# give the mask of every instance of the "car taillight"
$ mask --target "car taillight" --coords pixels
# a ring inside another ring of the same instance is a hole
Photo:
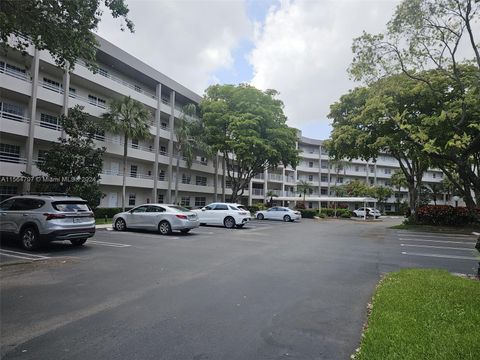
[[[182,214],[177,214],[176,217],[180,219],[187,219],[187,216]]]
[[[47,213],[42,214],[45,216],[46,216],[46,220],[59,219],[61,219],[67,217],[63,214]]]

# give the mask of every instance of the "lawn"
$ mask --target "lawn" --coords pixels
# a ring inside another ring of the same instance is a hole
[[[95,221],[96,225],[109,224],[113,223],[112,222],[112,218],[106,218],[108,219],[102,218],[96,218]]]
[[[410,269],[390,274],[381,282],[374,295],[373,306],[362,341],[360,351],[354,359],[367,360],[459,360],[480,359],[480,281],[457,277],[443,270],[424,270]]]

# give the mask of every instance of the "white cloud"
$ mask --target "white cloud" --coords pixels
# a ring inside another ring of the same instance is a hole
[[[233,1],[127,1],[130,11],[129,18],[135,23],[135,33],[121,32],[119,22],[112,19],[106,11],[99,25],[98,34],[128,52],[185,86],[200,94],[210,84],[219,81],[213,76],[216,71],[223,68],[231,68],[234,63],[232,52],[238,45],[241,39],[251,37],[253,25],[247,17],[245,4],[243,0]]]
[[[309,127],[315,122],[327,122],[326,116],[329,111],[329,106],[355,85],[348,77],[346,71],[352,59],[351,46],[353,38],[361,35],[362,30],[375,33],[382,31],[394,11],[397,1],[367,1],[281,1],[277,6],[271,7],[263,24],[255,24],[254,47],[249,57],[254,73],[251,83],[260,88],[274,88],[281,93],[280,98],[284,101],[290,125],[298,127]]]

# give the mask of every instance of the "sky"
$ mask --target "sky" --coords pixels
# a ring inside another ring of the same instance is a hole
[[[97,32],[101,36],[185,86],[201,95],[208,86],[215,83],[226,84],[248,83],[260,89],[275,89],[280,93],[279,98],[284,102],[288,125],[301,129],[304,136],[320,139],[328,138],[331,130],[330,121],[327,117],[331,105],[350,89],[362,85],[349,80],[347,69],[352,60],[351,44],[354,38],[360,36],[364,30],[371,33],[382,32],[399,2],[394,0],[163,0],[126,0],[130,10],[129,17],[135,24],[135,32],[120,31],[121,22],[104,13]]]

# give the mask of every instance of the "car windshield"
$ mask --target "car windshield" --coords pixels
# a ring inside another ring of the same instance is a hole
[[[90,209],[87,203],[86,202],[78,201],[60,201],[56,202],[52,203],[53,208],[59,211],[66,212],[83,212],[90,211]]]
[[[190,210],[186,208],[180,206],[174,205],[170,205],[172,206],[168,206],[168,208],[174,210],[176,212],[189,212]]]

